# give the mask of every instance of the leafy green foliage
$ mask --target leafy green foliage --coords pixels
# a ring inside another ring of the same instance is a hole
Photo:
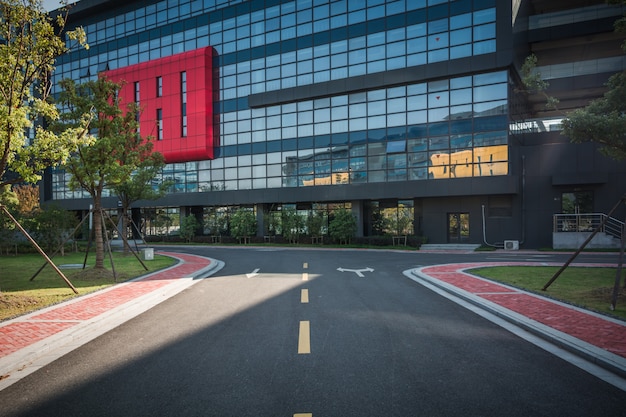
[[[355,236],[357,229],[356,217],[348,209],[343,208],[334,212],[329,222],[329,234],[335,241],[347,243]]]
[[[65,23],[63,14],[54,20],[44,11],[39,0],[0,0],[0,84],[0,185],[24,182],[34,183],[41,179],[41,172],[46,168],[64,162],[79,145],[87,143],[88,139],[85,135],[88,118],[83,115],[72,129],[55,133],[39,125],[35,128],[36,121],[42,117],[52,120],[57,120],[59,116],[58,108],[48,99],[50,79],[56,58],[68,50],[61,36]],[[68,37],[86,46],[84,30],[80,29],[66,33]]]
[[[525,92],[529,94],[540,94],[544,96],[545,100],[545,108],[548,109],[554,110],[558,108],[559,100],[555,97],[549,96],[545,91],[549,88],[549,83],[543,79],[541,73],[536,70],[537,64],[537,58],[534,54],[530,54],[525,60],[521,68],[522,82],[525,88]]]
[[[563,120],[563,134],[569,137],[574,143],[595,142],[601,145],[600,151],[605,155],[618,160],[626,159],[626,73],[622,72],[614,75],[608,81],[608,90],[603,97],[593,101],[585,108],[578,109],[568,114],[567,118]]]
[[[32,229],[32,233],[35,239],[46,251],[50,252],[60,247],[63,242],[66,241],[76,224],[78,223],[76,218],[72,213],[57,206],[51,205],[45,207],[34,214],[31,221]]]
[[[320,211],[312,211],[307,218],[306,225],[308,233],[311,237],[318,237],[322,236],[325,223],[324,213]]]
[[[257,225],[256,216],[253,210],[243,207],[239,207],[230,217],[230,231],[232,236],[239,239],[254,236],[256,235],[256,229]]]
[[[228,228],[228,217],[224,212],[220,211],[213,207],[209,209],[209,212],[205,214],[204,221],[204,226],[208,231],[210,235],[215,236],[220,236],[226,233]]]
[[[181,218],[180,227],[180,237],[188,243],[192,241],[200,224],[194,215],[189,215]]]
[[[290,207],[283,207],[281,214],[281,228],[283,237],[288,241],[292,243],[296,243],[298,241],[299,237],[304,231],[304,219],[294,208]]]
[[[123,185],[129,181],[133,172],[147,159],[151,157],[152,146],[149,140],[142,138],[137,132],[138,125],[136,115],[138,110],[136,104],[130,103],[124,111],[120,106],[119,91],[122,85],[109,81],[105,77],[79,84],[69,78],[60,82],[62,90],[59,96],[59,103],[65,110],[53,125],[54,130],[60,132],[78,127],[88,113],[90,120],[89,124],[91,144],[81,146],[63,166],[72,175],[68,185],[73,189],[81,188],[89,193],[93,201],[94,217],[94,229],[96,248],[96,268],[104,269],[104,243],[102,231],[102,199],[105,188],[112,188]]]

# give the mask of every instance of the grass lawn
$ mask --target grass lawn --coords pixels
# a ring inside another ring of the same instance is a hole
[[[77,296],[61,277],[48,264],[31,282],[31,278],[46,261],[38,254],[26,254],[14,256],[0,256],[0,321],[33,311]],[[83,271],[84,253],[70,253],[63,257],[57,256],[53,260],[57,266],[64,265],[79,264],[80,268],[59,268],[81,295],[82,295],[137,277],[146,273],[162,269],[174,264],[177,261],[171,258],[155,254],[152,261],[143,261],[150,271],[146,271],[136,257],[131,254],[126,256],[122,253],[113,253],[114,265],[118,280],[113,280],[112,273],[101,277],[92,270],[95,260],[95,255],[92,251],[87,260],[87,268]],[[107,254],[105,258],[105,267],[111,272],[111,265]]]
[[[616,273],[616,268],[568,267],[544,292],[542,289],[560,267],[510,266],[471,269],[470,273],[486,278],[501,282],[545,296],[553,298],[591,310],[610,315],[626,320],[626,291],[623,286],[624,280],[623,273],[620,284],[620,293],[618,297],[616,309],[612,312],[610,308],[611,300]]]

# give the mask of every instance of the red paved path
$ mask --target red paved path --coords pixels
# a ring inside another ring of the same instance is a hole
[[[421,268],[422,273],[457,287],[477,296],[506,308],[552,328],[572,336],[622,357],[626,357],[626,322],[622,323],[600,317],[594,314],[570,307],[543,297],[523,292],[462,272],[465,269],[492,266],[502,266],[502,263],[472,263],[468,264],[453,264]],[[536,266],[536,263],[507,263],[506,265]],[[599,265],[595,264],[587,264],[583,266],[604,266],[615,267],[614,264]]]
[[[4,357],[85,321],[92,319],[139,297],[168,285],[180,278],[191,276],[198,271],[206,267],[211,263],[208,259],[192,255],[185,254],[160,252],[160,254],[168,255],[180,259],[181,263],[169,269],[155,273],[143,279],[122,283],[103,291],[79,298],[72,302],[60,304],[59,306],[51,308],[40,314],[35,313],[12,320],[0,324],[0,358]]]

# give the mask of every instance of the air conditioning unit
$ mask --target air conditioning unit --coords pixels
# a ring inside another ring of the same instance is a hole
[[[519,241],[515,240],[505,240],[504,243],[504,249],[507,250],[513,251],[514,250],[519,250]]]

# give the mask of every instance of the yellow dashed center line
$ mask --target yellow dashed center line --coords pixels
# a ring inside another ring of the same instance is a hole
[[[298,354],[308,354],[311,352],[310,347],[310,321],[300,321],[299,333],[298,348]]]
[[[308,303],[309,301],[309,294],[308,289],[302,289],[301,292],[301,303]]]
[[[308,263],[306,262],[304,263],[303,264],[303,269],[308,269]]]
[[[312,417],[312,413],[296,413],[298,414],[294,414],[293,417]]]
[[[304,281],[308,281],[308,273],[304,272],[302,275],[302,280]]]

